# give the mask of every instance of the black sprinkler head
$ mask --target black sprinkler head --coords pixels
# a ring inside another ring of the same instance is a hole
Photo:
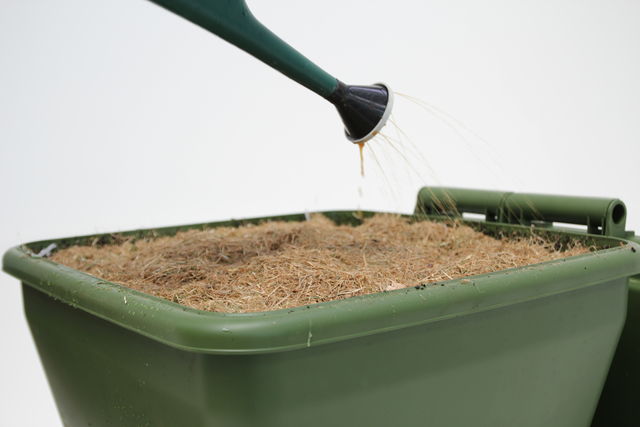
[[[345,135],[352,143],[362,143],[374,137],[384,126],[391,112],[393,104],[393,95],[387,85],[380,83],[370,86],[364,86],[346,85],[338,80],[338,84],[334,92],[326,98],[335,105],[341,117],[345,127]]]

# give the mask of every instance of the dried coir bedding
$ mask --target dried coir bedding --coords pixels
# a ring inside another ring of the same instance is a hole
[[[224,312],[257,312],[293,307],[501,270],[589,252],[588,248],[577,243],[562,252],[554,249],[554,244],[532,234],[528,237],[495,239],[464,225],[424,221],[415,223],[396,215],[376,215],[358,226],[336,225],[324,216],[317,215],[305,222],[268,222],[236,228],[228,227],[180,232],[176,236],[133,241],[101,246],[74,246],[59,251],[52,256],[53,260],[103,279],[201,310]]]

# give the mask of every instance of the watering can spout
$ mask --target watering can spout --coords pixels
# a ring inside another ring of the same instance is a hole
[[[320,68],[289,45],[264,26],[253,16],[244,0],[150,0],[155,3],[210,31],[243,50],[328,100],[336,106],[345,126],[345,136],[352,142],[361,143],[375,136],[384,125],[391,111],[393,98],[387,85],[379,84],[368,86],[347,86]]]
[[[374,137],[384,126],[390,115],[393,105],[393,94],[387,84],[379,83],[369,86],[346,85],[338,80],[337,88],[327,99],[334,104],[343,121],[347,139],[354,143],[363,143]]]

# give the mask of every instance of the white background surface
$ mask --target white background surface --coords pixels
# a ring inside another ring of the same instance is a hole
[[[339,118],[329,103],[212,35],[143,0],[0,0],[0,180],[2,187],[0,218],[0,250],[31,240],[99,232],[311,210],[363,208],[410,212],[417,189],[424,184],[563,194],[619,197],[627,203],[629,228],[640,228],[639,166],[640,103],[640,2],[634,1],[393,1],[352,0],[313,2],[287,0],[251,1],[252,10],[266,25],[328,71],[347,83],[387,82],[396,90],[425,100],[461,120],[487,143],[463,130],[466,142],[441,120],[400,98],[393,117],[419,147],[424,159],[408,153],[410,166],[380,141],[374,147],[388,179],[384,178],[371,157],[366,158],[367,178],[362,182],[358,175],[357,150],[342,137]],[[23,315],[17,279],[1,274],[0,326],[3,339],[0,368],[0,426],[56,426],[60,422]]]

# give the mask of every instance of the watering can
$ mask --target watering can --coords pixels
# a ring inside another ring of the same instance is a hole
[[[361,144],[374,137],[384,126],[391,112],[393,104],[393,95],[388,85],[382,83],[366,86],[345,84],[329,74],[298,52],[263,25],[253,16],[244,0],[150,0],[158,5],[177,14],[224,39],[326,99],[336,107],[344,124],[346,138],[352,142]]]

